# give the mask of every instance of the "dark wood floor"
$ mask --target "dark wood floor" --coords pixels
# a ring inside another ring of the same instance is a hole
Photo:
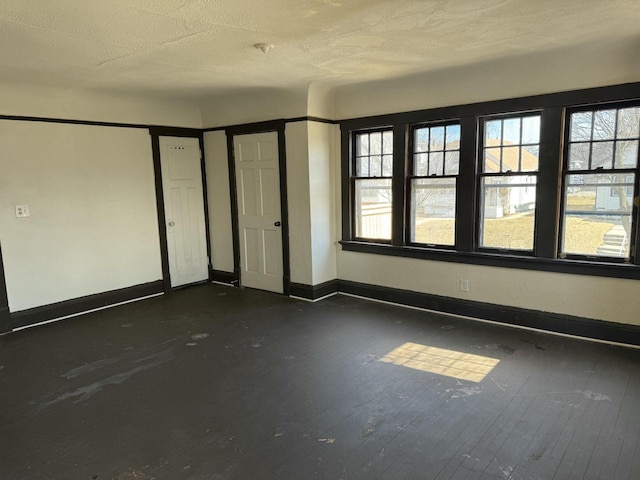
[[[206,285],[0,337],[0,479],[395,479],[640,479],[640,351],[574,340],[400,308],[343,296],[311,304],[268,293]],[[482,358],[500,360],[479,382],[429,372],[433,355],[428,354],[410,367],[387,362],[390,353],[408,343],[473,363]]]

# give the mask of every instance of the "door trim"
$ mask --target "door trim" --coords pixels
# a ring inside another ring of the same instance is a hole
[[[9,310],[7,289],[6,288],[6,284],[2,254],[1,243],[0,246],[0,334],[8,332],[12,330],[12,322]]]
[[[239,237],[237,188],[236,179],[235,156],[233,141],[236,135],[276,132],[278,140],[281,216],[283,275],[283,294],[288,296],[290,292],[290,264],[289,241],[289,227],[287,193],[285,128],[285,119],[234,126],[225,128],[227,139],[228,164],[230,188],[230,195],[232,219],[234,266],[234,277],[239,280],[236,285],[240,285],[241,278]]]
[[[204,206],[206,251],[208,258],[208,282],[212,282],[212,261],[208,204],[204,146],[203,133],[201,129],[196,129],[173,127],[150,127],[149,131],[151,138],[155,185],[160,247],[163,288],[164,293],[168,293],[172,290],[170,275],[165,211],[160,158],[160,136],[197,138],[200,150],[200,159]]]

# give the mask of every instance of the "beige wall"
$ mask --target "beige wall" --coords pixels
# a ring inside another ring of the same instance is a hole
[[[339,88],[334,93],[336,118],[347,118],[477,102],[636,81],[640,80],[640,63],[634,60],[637,55],[637,39],[615,42],[605,41],[576,49],[526,55],[512,60],[474,65],[402,79]],[[640,325],[640,281],[450,263],[342,251],[337,249],[338,278],[353,281],[457,298],[629,324]],[[337,190],[341,182],[338,157],[335,162],[334,185]],[[461,292],[458,285],[461,278],[470,280],[470,292]],[[336,192],[335,219],[341,219],[340,194]],[[340,238],[341,230],[337,229],[336,241]],[[336,133],[333,140],[339,141]]]
[[[200,103],[202,114],[202,124],[204,128],[209,128],[288,118],[302,117],[307,115],[307,89],[291,90],[271,88],[267,89],[245,89],[226,93],[205,99]]]
[[[308,174],[310,207],[309,213],[310,223],[312,266],[312,286],[337,278],[335,241],[336,233],[333,215],[335,210],[334,197],[335,183],[333,182],[335,161],[334,156],[334,146],[339,130],[339,126],[313,122],[306,122],[308,126],[308,154],[309,176]]]
[[[162,277],[151,143],[148,129],[0,120],[0,143],[3,149],[0,162],[0,232],[10,308],[12,312],[61,301],[158,280]],[[200,108],[196,103],[161,100],[147,97],[3,83],[0,87],[0,114],[148,125],[167,125],[199,128],[201,124]],[[16,219],[14,209],[15,204],[28,204],[31,210],[31,217]]]
[[[145,130],[1,121],[0,134],[5,150],[0,159],[0,232],[12,311],[159,279],[161,275],[149,135]],[[474,65],[401,79],[336,88],[333,92],[314,84],[306,92],[271,89],[223,95],[197,104],[111,94],[5,84],[0,90],[1,114],[194,127],[211,127],[309,115],[345,118],[405,111],[635,81],[640,80],[640,65],[635,60],[635,42],[629,39],[526,55],[516,59]],[[313,122],[296,122],[285,125],[292,283],[316,284],[337,278],[453,297],[640,325],[637,281],[438,262],[346,252],[335,246],[341,236],[339,127]],[[233,272],[233,256],[226,141],[224,131],[204,134],[213,263],[213,269]],[[14,204],[30,204],[33,215],[28,219],[15,219]],[[459,292],[459,278],[470,279],[471,292]]]
[[[290,280],[295,283],[312,284],[313,276],[311,225],[310,211],[308,122],[287,123],[285,131],[288,201],[290,247]],[[204,138],[213,264],[214,269],[233,273],[234,263],[228,164],[225,131],[206,132]],[[335,266],[335,255],[330,259]]]
[[[312,248],[310,206],[309,175],[309,151],[307,122],[286,123],[285,131],[287,176],[288,211],[289,225],[291,282],[311,285],[313,280]]]
[[[208,205],[212,260],[213,269],[228,272],[234,272],[234,263],[230,190],[226,135],[224,131],[216,131],[204,133],[204,142]]]
[[[638,38],[634,36],[614,41],[606,40],[571,48],[560,48],[545,52],[527,53],[515,58],[475,64],[397,79],[340,87],[334,90],[333,95],[336,119],[344,119],[388,113],[393,113],[532,95],[640,81],[640,64],[637,60]]]
[[[638,294],[640,286],[638,281],[534,271],[450,263],[341,251],[338,260],[338,275],[340,279],[468,300],[609,321],[640,325],[640,301]],[[459,291],[459,278],[469,279],[470,289],[468,293]]]
[[[334,203],[333,165],[334,161],[334,138],[338,126],[314,122],[300,121],[286,124],[285,133],[290,249],[290,280],[294,283],[314,285],[336,278]],[[205,133],[204,137],[213,263],[214,269],[233,272],[233,235],[231,221],[226,136],[223,131]]]
[[[10,84],[0,84],[0,114],[97,121],[150,125],[177,126],[181,127],[200,128],[202,120],[199,106],[196,102],[174,101],[138,95],[128,95],[48,87]]]
[[[150,136],[146,129],[119,128],[1,120],[0,125],[0,142],[3,152],[0,158],[0,229],[10,312],[158,280],[162,278]],[[27,218],[16,218],[14,212],[15,204],[29,204],[31,216]]]

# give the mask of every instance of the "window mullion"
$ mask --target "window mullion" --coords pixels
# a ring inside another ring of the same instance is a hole
[[[352,158],[352,154],[351,143],[352,134],[347,130],[341,130],[341,157],[342,155],[341,169],[342,183],[341,181],[342,221],[342,239],[346,241],[351,240],[353,236],[354,213],[352,208],[354,191],[351,178],[352,172],[352,164],[356,161]]]
[[[405,175],[409,173],[407,170],[408,164],[408,127],[404,124],[398,124],[393,126],[393,168],[392,191],[392,245],[401,246],[405,244],[405,237],[406,187]]]
[[[542,113],[540,138],[539,169],[536,191],[536,207],[535,246],[536,256],[544,258],[556,258],[558,249],[558,227],[559,223],[561,176],[561,157],[563,130],[563,108],[545,108]]]
[[[474,251],[476,197],[476,173],[477,163],[476,154],[478,150],[476,118],[472,115],[460,119],[461,128],[459,174],[457,179],[456,198],[456,250],[463,252],[470,252]]]

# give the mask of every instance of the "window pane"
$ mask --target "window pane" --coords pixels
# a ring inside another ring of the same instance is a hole
[[[510,171],[515,172],[519,171],[519,154],[520,150],[519,147],[504,147],[502,154],[502,172],[506,172]]]
[[[635,107],[633,108],[620,109],[618,113],[617,136],[619,138],[638,138],[640,135],[640,107]]]
[[[454,151],[452,152],[446,152],[445,163],[445,175],[457,175],[459,172],[459,151]]]
[[[606,140],[615,138],[616,126],[616,110],[602,110],[594,112],[593,139],[596,140]]]
[[[494,120],[492,121],[487,121],[485,124],[485,146],[491,146],[500,145],[501,141],[502,124],[502,120]]]
[[[370,154],[374,155],[378,155],[382,153],[382,133],[379,132],[375,133],[370,133]]]
[[[503,125],[503,145],[516,144],[520,144],[520,126],[521,118],[512,118],[510,119],[505,119]]]
[[[539,167],[539,147],[531,145],[532,146],[521,147],[521,171],[537,171]]]
[[[460,125],[450,125],[446,127],[446,140],[447,144],[446,148],[449,150],[454,149],[459,149],[460,145]]]
[[[482,220],[480,240],[480,246],[494,248],[524,250],[533,250],[535,210],[536,198],[536,176],[504,176],[483,178],[481,183],[482,195]]]
[[[370,162],[369,166],[370,170],[369,172],[369,176],[374,177],[378,177],[382,176],[382,172],[381,157],[376,155],[377,156],[371,156],[370,158]]]
[[[391,184],[391,179],[355,180],[355,228],[357,237],[362,238],[389,240],[391,239],[391,205],[392,201]]]
[[[483,171],[487,173],[496,172],[500,172],[500,162],[501,148],[485,148],[484,163],[484,167]]]
[[[527,144],[535,144],[539,143],[540,135],[540,116],[535,116],[531,117],[527,117],[523,118],[523,134],[522,143]]]
[[[578,112],[571,115],[570,141],[587,141],[591,140],[592,112]]]
[[[434,175],[443,175],[444,167],[444,156],[443,152],[437,152],[429,154],[429,169],[428,174],[429,176]]]
[[[620,213],[630,213],[632,208],[632,189],[634,182],[634,174],[623,173],[619,174],[599,174],[569,175],[565,187],[565,211],[573,213],[583,213],[587,212],[591,215],[608,215]],[[622,199],[618,196],[623,192]],[[630,186],[631,190],[627,191]]]
[[[581,170],[589,168],[589,159],[590,143],[575,143],[569,145],[569,170]]]
[[[393,156],[391,155],[383,155],[383,176],[392,176],[393,172]]]
[[[356,156],[365,156],[369,154],[369,134],[358,134],[356,141]]]
[[[369,176],[369,157],[364,157],[360,158],[356,158],[356,176],[362,176],[364,177]]]
[[[617,141],[616,146],[615,163],[614,168],[632,168],[637,165],[638,149],[638,141]]]
[[[624,174],[617,175],[595,174],[571,175],[565,185],[562,253],[625,258],[629,257],[629,240],[631,228],[631,218],[634,175]]]
[[[421,128],[415,130],[415,141],[414,150],[417,154],[417,152],[424,152],[428,151],[429,141],[429,128]]]
[[[601,167],[605,169],[611,169],[613,165],[613,148],[614,142],[596,142],[592,144],[592,158],[591,169],[596,169]]]
[[[456,179],[445,178],[447,179],[421,179],[412,181],[411,190],[411,204],[412,218],[411,241],[418,243],[453,246],[455,242],[455,216],[456,194]]]
[[[393,133],[390,131],[387,131],[383,132],[383,153],[386,154],[392,154],[393,152]]]
[[[430,151],[437,150],[444,150],[444,127],[432,127],[430,134]]]
[[[428,158],[428,154],[422,153],[414,155],[414,175],[419,176],[427,176]]]

